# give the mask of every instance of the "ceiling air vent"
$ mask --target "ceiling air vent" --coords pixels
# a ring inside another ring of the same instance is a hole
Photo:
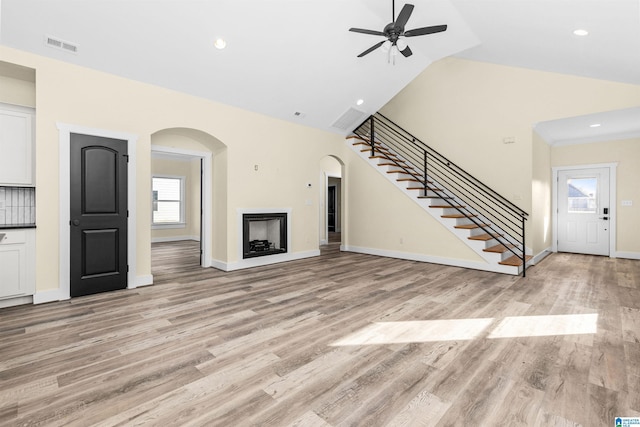
[[[332,125],[332,127],[346,131],[351,131],[365,119],[366,113],[353,108],[349,108],[346,112],[341,115]]]
[[[50,47],[60,50],[66,51],[74,54],[78,52],[78,45],[58,38],[46,35],[45,38],[45,44]]]

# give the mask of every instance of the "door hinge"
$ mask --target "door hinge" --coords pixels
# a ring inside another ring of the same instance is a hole
[[[129,163],[129,155],[127,154],[123,154],[123,157],[125,157],[127,163]]]
[[[127,218],[129,218],[129,210],[127,210],[126,215]]]

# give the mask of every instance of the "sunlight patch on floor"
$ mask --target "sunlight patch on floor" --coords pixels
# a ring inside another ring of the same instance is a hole
[[[432,342],[441,341],[472,340],[482,335],[496,319],[492,318],[476,318],[472,319],[456,319],[412,321],[376,322],[331,344],[331,346],[376,345],[387,344]],[[570,314],[563,315],[521,316],[504,318],[488,334],[488,339],[587,334],[596,334],[598,314]]]
[[[479,335],[492,323],[493,319],[476,318],[478,319],[458,319],[414,321],[380,322],[374,323],[330,345],[333,346],[366,345],[420,342],[449,341],[454,340],[471,340]]]
[[[533,337],[546,336],[590,334],[595,334],[597,331],[597,326],[598,314],[572,314],[570,315],[552,315],[508,317],[504,318],[490,334],[487,338]]]

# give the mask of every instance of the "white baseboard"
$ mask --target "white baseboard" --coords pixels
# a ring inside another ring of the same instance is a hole
[[[551,247],[550,247],[535,255],[529,262],[533,265],[535,265],[546,257],[552,253],[552,251]]]
[[[40,304],[45,303],[66,300],[70,298],[66,295],[63,295],[60,289],[51,289],[53,290],[37,291],[33,296],[33,304]],[[153,284],[153,275],[145,275],[143,276],[136,276],[136,278],[134,286],[129,285],[126,289],[134,289],[138,287],[147,286]]]
[[[53,290],[40,291],[36,291],[33,297],[33,303],[36,304],[46,303],[60,301],[65,300],[70,298],[67,295],[63,295],[60,289],[51,289]]]
[[[290,253],[273,255],[244,259],[236,262],[230,263],[218,260],[211,259],[211,267],[228,272],[243,269],[274,264],[284,262],[302,259],[319,256],[320,254],[320,250],[314,250],[310,251]]]
[[[627,259],[640,260],[640,253],[638,252],[618,251],[616,253],[616,258],[622,258]]]
[[[328,240],[326,239],[321,239],[320,241],[320,245],[326,245],[328,244]]]
[[[133,285],[129,284],[128,289],[134,289],[140,287],[146,286],[153,285],[153,277],[150,273],[149,275],[139,276],[136,277],[135,282]]]
[[[196,241],[200,241],[200,237],[198,236],[175,236],[171,237],[156,237],[151,239],[151,242],[154,243],[170,242],[181,241],[189,240]]]
[[[459,267],[514,275],[518,275],[518,268],[511,266],[507,266],[495,264],[450,258],[437,257],[428,255],[395,251],[391,251],[373,248],[369,248],[345,245],[341,246],[341,250],[345,251],[407,260]]]
[[[4,308],[9,307],[21,305],[32,304],[33,302],[33,296],[24,296],[20,297],[8,298],[0,300],[0,308]]]

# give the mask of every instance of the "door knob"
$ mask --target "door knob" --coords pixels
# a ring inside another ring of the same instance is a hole
[[[72,221],[72,222],[74,226],[79,226],[80,224],[80,220],[76,219]]]
[[[606,216],[605,217],[601,217],[598,219],[608,220],[608,217]]]

